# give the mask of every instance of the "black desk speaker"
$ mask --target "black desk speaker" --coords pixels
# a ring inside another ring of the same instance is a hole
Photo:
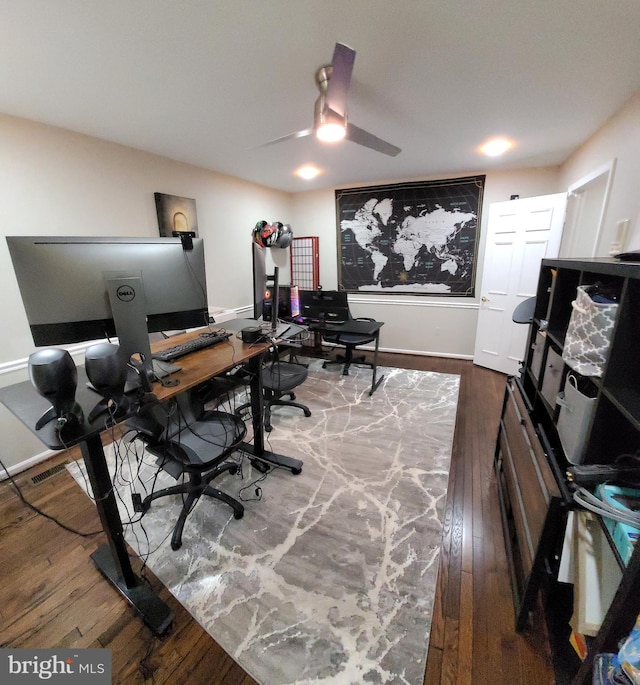
[[[126,356],[119,346],[109,343],[99,343],[89,347],[86,351],[85,358],[85,369],[92,386],[103,398],[92,410],[88,416],[90,422],[102,413],[121,414],[128,410],[129,403],[124,392],[128,369]]]
[[[34,427],[38,430],[50,421],[57,420],[59,428],[80,424],[83,420],[82,408],[74,401],[77,384],[77,370],[74,362],[68,351],[55,348],[48,348],[32,353],[29,358],[28,363],[29,377],[37,392],[44,397],[51,403],[52,407],[44,413]]]

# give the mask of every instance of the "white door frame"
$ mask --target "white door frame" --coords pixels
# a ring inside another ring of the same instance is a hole
[[[568,198],[565,227],[560,250],[560,257],[587,257],[608,256],[608,249],[603,253],[600,244],[608,203],[611,191],[616,163],[616,158],[613,159],[597,168],[585,176],[569,186],[567,190]],[[576,250],[576,239],[579,233],[580,223],[584,220],[583,207],[586,194],[597,182],[601,181],[606,176],[605,187],[596,226],[593,244],[583,250]]]

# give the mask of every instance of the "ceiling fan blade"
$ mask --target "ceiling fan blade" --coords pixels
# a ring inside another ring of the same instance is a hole
[[[401,149],[348,122],[347,125],[346,139],[386,155],[396,157],[401,151]]]
[[[331,66],[332,68],[327,90],[326,102],[328,107],[340,115],[344,117],[346,113],[346,107],[348,94],[356,53],[354,50],[345,45],[340,43],[336,43]]]
[[[250,149],[255,149],[261,147],[263,147],[282,142],[289,140],[305,137],[314,134],[314,128],[310,128],[296,132],[295,132],[261,144]]]

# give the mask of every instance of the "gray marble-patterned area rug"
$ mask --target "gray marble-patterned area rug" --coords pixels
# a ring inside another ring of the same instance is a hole
[[[202,498],[188,518],[180,551],[172,552],[168,542],[181,505],[179,498],[157,499],[140,524],[127,527],[127,540],[165,585],[207,631],[261,685],[386,683],[420,685],[424,678],[458,394],[459,376],[384,368],[385,381],[370,398],[371,370],[353,368],[346,378],[337,366],[323,371],[318,360],[311,360],[309,378],[295,393],[313,412],[309,419],[293,408],[273,408],[273,430],[267,439],[270,449],[305,461],[301,475],[278,469],[254,485],[261,476],[245,459],[241,474],[216,480],[216,486],[234,496],[246,497],[244,518],[235,521],[228,506],[208,498]],[[138,474],[149,490],[156,471],[148,464]],[[117,480],[124,504],[131,502],[126,475]],[[162,472],[155,487],[162,487],[176,482]],[[118,450],[125,463],[137,464],[123,445]],[[84,487],[79,468],[71,465],[71,472]],[[122,520],[130,518],[123,505]]]

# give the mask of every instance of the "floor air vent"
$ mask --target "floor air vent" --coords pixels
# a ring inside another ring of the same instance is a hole
[[[40,483],[54,475],[59,472],[64,470],[69,462],[63,462],[44,471],[32,477],[31,481],[34,485]]]

